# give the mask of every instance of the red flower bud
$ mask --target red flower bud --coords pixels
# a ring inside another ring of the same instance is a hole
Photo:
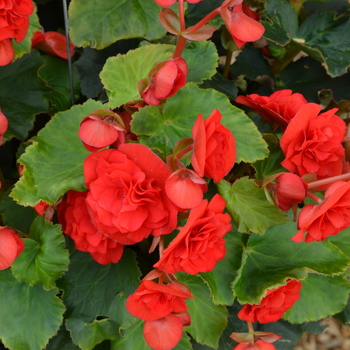
[[[19,237],[14,229],[6,227],[0,226],[0,270],[4,270],[11,266],[15,259],[20,255],[24,248],[24,243]]]
[[[274,193],[274,197],[276,204],[280,209],[284,211],[288,211],[293,205],[302,201],[306,198],[308,187],[307,183],[300,177],[292,173],[286,173],[283,173],[276,178],[277,185],[276,189]]]

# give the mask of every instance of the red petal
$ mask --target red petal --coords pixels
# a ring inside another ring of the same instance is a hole
[[[154,94],[156,98],[160,99],[164,99],[169,95],[173,88],[175,79],[178,75],[178,67],[174,61],[170,59],[164,66],[160,68],[158,72],[154,77]]]
[[[15,258],[19,255],[18,252],[18,243],[15,236],[16,235],[14,230],[3,227],[0,231],[0,270],[3,270],[9,267],[14,262]],[[22,247],[21,251],[22,249],[23,251],[23,245]]]
[[[255,41],[261,38],[265,30],[264,26],[260,23],[251,18],[242,12],[238,12],[232,14],[230,30],[231,35],[237,38],[242,41],[249,42]]]
[[[178,317],[173,314],[169,314],[169,315],[163,318],[157,320],[151,321],[145,321],[144,330],[144,336],[147,343],[153,350],[170,350],[174,348],[182,338],[183,330],[183,326],[181,321]]]
[[[1,41],[0,42],[0,66],[4,66],[10,63],[12,60],[14,56],[14,51],[12,47],[12,44],[11,39],[5,39]]]
[[[178,0],[155,0],[156,3],[161,6],[165,7],[169,7],[173,5]]]

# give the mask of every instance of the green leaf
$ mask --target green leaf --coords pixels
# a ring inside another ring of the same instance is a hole
[[[295,302],[291,309],[286,312],[283,317],[291,323],[302,323],[308,321],[315,321],[337,313],[343,310],[347,303],[348,297],[350,290],[350,281],[340,276],[334,276],[332,277],[310,273],[306,279],[302,281],[302,288],[300,294],[300,299]]]
[[[332,276],[344,272],[349,265],[350,259],[345,255],[333,244],[329,241],[305,243],[295,243],[291,239],[297,232],[296,223],[292,222],[281,226],[276,226],[269,228],[263,237],[255,234],[250,236],[242,260],[244,262],[233,285],[233,289],[239,301],[243,303],[258,304],[265,293],[267,289],[275,288],[285,283],[286,278],[299,279],[303,279],[307,277],[307,268],[319,273]]]
[[[137,321],[129,328],[122,332],[122,336],[117,340],[111,342],[111,350],[135,350],[133,349],[142,350],[152,350],[147,344],[144,338],[143,331],[143,324],[144,324],[143,320],[137,319]],[[182,338],[175,348],[172,350],[191,350],[192,348],[188,337],[185,332]]]
[[[348,299],[348,301],[344,309],[339,313],[333,316],[336,319],[340,322],[347,326],[349,325],[350,321],[350,299]]]
[[[236,140],[237,156],[237,162],[243,161],[250,162],[264,158],[267,154],[266,144],[253,122],[239,109],[231,105],[226,96],[214,90],[208,89],[203,90],[198,88],[196,84],[190,83],[180,90],[172,97],[166,101],[162,114],[157,106],[150,106],[142,109],[133,115],[132,127],[132,131],[140,136],[141,142],[152,148],[156,149],[164,156],[170,154],[176,142],[181,138],[186,138],[191,137],[192,128],[199,114],[203,114],[204,119],[207,119],[214,109],[218,109],[223,116],[221,121],[233,134]]]
[[[268,157],[262,160],[260,160],[254,163],[253,166],[256,172],[255,176],[256,180],[263,180],[271,175],[276,174],[280,172],[284,172],[287,170],[281,166],[281,162],[285,159],[285,157],[280,147],[276,145],[269,143],[269,150],[270,152]]]
[[[46,65],[40,69],[39,74],[42,79],[49,85],[52,90],[50,100],[52,104],[52,108],[51,113],[55,113],[59,111],[63,111],[69,109],[72,103],[71,100],[71,95],[69,73],[67,62],[61,58],[49,56],[45,56]],[[77,75],[73,69],[73,79],[75,98],[77,99],[79,95],[79,79]]]
[[[204,81],[199,87],[203,89],[207,89],[211,88],[216,90],[224,94],[233,100],[237,98],[238,88],[234,81],[230,80],[226,78],[220,73],[216,73],[211,79],[207,80]]]
[[[284,88],[288,88],[293,90],[293,92],[298,92],[304,95],[305,98],[310,102],[319,103],[318,94],[321,91],[327,89],[331,89],[334,101],[338,103],[343,100],[350,100],[350,89],[346,88],[350,85],[350,73],[348,73],[336,78],[331,78],[326,72],[325,68],[318,62],[309,57],[304,57],[292,63],[285,69],[281,73],[281,81],[278,83]]]
[[[83,118],[96,109],[104,107],[101,103],[89,99],[84,105],[77,105],[66,111],[57,113],[51,120],[38,134],[38,136],[32,139],[33,143],[31,146],[27,147],[25,153],[19,158],[19,162],[25,166],[22,176],[15,186],[11,194],[14,199],[21,204],[27,206],[33,206],[41,200],[53,204],[69,190],[73,189],[79,191],[85,190],[83,171],[83,163],[89,153],[84,147],[78,136],[79,125]]]
[[[32,42],[31,44],[32,36],[33,38],[35,32],[41,30],[41,25],[40,25],[38,16],[36,12],[36,6],[35,9],[33,13],[29,17],[30,22],[29,27],[27,31],[26,38],[25,36],[24,40],[19,43],[18,43],[14,40],[12,40],[12,46],[14,50],[14,60],[16,60],[21,57],[25,54],[30,52],[31,50]]]
[[[82,54],[78,60],[74,62],[74,65],[80,78],[82,92],[86,97],[91,98],[95,97],[102,92],[103,88],[99,75],[107,59],[112,56],[116,56],[118,54],[126,54],[129,50],[134,49],[138,46],[140,40],[133,39],[131,40],[121,40],[102,50],[98,50],[88,47],[84,48]]]
[[[60,225],[54,225],[43,217],[37,217],[33,222],[30,229],[30,238],[23,239],[25,243],[25,249],[12,265],[11,268],[14,276],[21,282],[27,282],[32,285],[41,282],[46,290],[52,289],[55,285],[55,281],[68,269],[69,257]]]
[[[227,209],[232,216],[235,222],[239,232],[246,233],[254,232],[263,235],[268,227],[279,225],[288,222],[286,215],[276,206],[271,204],[267,199],[263,188],[261,188],[252,180],[247,177],[243,177],[235,181],[232,185],[223,179],[218,185],[218,190],[225,200]]]
[[[104,84],[109,100],[108,104],[112,109],[128,102],[141,99],[137,86],[138,81],[147,78],[150,71],[158,62],[166,61],[172,58],[173,52],[176,46],[170,45],[147,45],[129,52],[125,55],[119,55],[108,59],[100,75],[103,84]],[[215,73],[218,57],[214,43],[204,41],[202,42],[193,42],[185,49],[182,56],[187,61],[189,72],[187,78],[187,82],[192,82],[201,83],[204,79],[208,79]],[[122,80],[123,84],[119,84]]]
[[[126,328],[131,325],[134,319],[126,310],[125,307],[126,296],[118,293],[129,295],[133,293],[139,285],[139,279],[140,273],[136,264],[134,253],[126,248],[122,258],[117,264],[101,265],[95,262],[88,253],[84,253],[76,250],[72,251],[71,256],[71,263],[68,271],[58,283],[60,287],[64,290],[64,295],[63,299],[68,309],[66,325],[71,334],[74,343],[79,345],[84,350],[90,350],[97,344],[106,339],[117,339],[119,336],[118,329],[122,327]]]
[[[72,342],[70,335],[70,334],[66,329],[64,325],[62,325],[59,330],[57,334],[52,338],[50,340],[45,350],[79,350],[80,348]]]
[[[8,226],[24,233],[28,233],[31,225],[33,221],[38,215],[36,211],[31,207],[25,207],[18,204],[10,197],[8,195],[10,191],[9,191],[1,198],[0,205],[0,213],[2,217],[2,222],[4,226]]]
[[[17,281],[12,275],[10,269],[0,271],[0,307],[1,311],[0,316],[0,338],[5,346],[10,349],[29,350],[34,350],[43,349],[47,344],[49,339],[56,334],[62,322],[65,309],[60,299],[56,295],[59,289],[55,288],[49,291],[45,291],[39,283],[31,287],[28,283]]]
[[[337,16],[335,13],[328,12],[324,13],[318,13],[311,16],[305,20],[299,29],[296,37],[304,39],[304,42],[293,40],[293,44],[305,52],[313,58],[324,63],[328,73],[332,77],[336,77],[346,73],[350,60],[350,37],[343,34],[350,32],[350,19],[347,15]]]
[[[226,242],[226,256],[216,264],[215,268],[212,272],[201,273],[200,276],[208,285],[212,295],[215,304],[226,305],[231,305],[234,301],[234,296],[231,288],[231,284],[237,275],[236,271],[238,270],[241,264],[241,261],[243,249],[242,235],[233,227],[231,231],[226,234],[224,238]]]
[[[277,44],[286,45],[290,41],[291,37],[295,37],[298,27],[298,21],[295,10],[292,7],[287,1],[283,0],[267,0],[265,4],[265,9],[266,21],[261,21],[265,28],[265,32],[263,36],[267,39],[272,41]]]
[[[25,55],[11,64],[0,67],[0,105],[2,111],[9,121],[8,129],[4,137],[8,139],[14,136],[22,140],[27,138],[29,130],[32,130],[35,115],[39,113],[48,111],[49,107],[48,99],[49,89],[38,75],[38,69],[46,62],[35,49],[29,55]]]
[[[326,239],[336,246],[346,255],[350,258],[350,228],[346,228],[348,229],[343,230],[337,234],[332,236],[330,236]]]
[[[74,0],[70,3],[69,10],[69,20],[71,40],[77,46],[89,46],[93,48],[102,49],[110,45],[118,40],[141,37],[151,40],[161,38],[166,32],[158,20],[158,15],[160,11],[160,7],[152,0],[114,0],[94,1]]]
[[[180,282],[184,283],[191,291],[192,295],[195,299],[187,299],[186,303],[189,308],[188,311],[191,317],[191,325],[184,328],[197,342],[216,348],[218,347],[218,342],[221,335],[227,324],[227,318],[228,314],[227,309],[223,306],[213,304],[208,288],[204,282],[200,278],[196,276],[178,273],[177,276]]]

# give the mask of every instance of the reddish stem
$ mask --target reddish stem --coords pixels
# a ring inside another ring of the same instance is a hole
[[[185,38],[180,35],[178,39],[174,54],[173,53],[173,58],[181,57],[181,55],[185,47],[186,42],[186,38]]]
[[[314,188],[328,184],[335,183],[333,182],[344,180],[350,180],[350,173],[345,173],[347,174],[344,174],[328,178],[321,180],[316,181],[308,183],[308,189],[310,189]]]
[[[247,324],[249,333],[254,333],[254,329],[253,324],[251,321],[247,321]]]
[[[316,201],[318,204],[322,204],[323,202],[323,200],[314,194],[310,192],[307,192],[307,196],[312,199]]]
[[[165,237],[161,236],[159,242],[159,258],[163,257],[162,256],[162,253],[164,249],[164,238]]]
[[[184,0],[179,0],[179,9],[180,25],[180,30],[181,32],[185,31],[186,28],[185,23],[185,17],[184,4]]]
[[[219,14],[220,7],[215,9],[206,16],[196,24],[185,32],[188,34],[192,34],[196,32],[208,22],[212,19]]]
[[[176,154],[176,158],[179,159],[180,159],[186,154],[193,150],[193,144],[192,144],[188,146],[178,153]]]

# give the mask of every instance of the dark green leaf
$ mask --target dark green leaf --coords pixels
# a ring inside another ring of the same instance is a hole
[[[243,248],[242,235],[233,227],[231,231],[227,233],[225,237],[226,245],[226,254],[225,258],[219,261],[216,265],[214,270],[210,272],[202,273],[200,275],[204,281],[208,284],[210,290],[215,304],[230,305],[234,302],[234,296],[231,288],[231,284],[237,275],[237,271],[241,265],[241,261]]]
[[[213,304],[208,288],[204,282],[199,277],[185,274],[177,274],[179,281],[185,284],[190,290],[194,299],[187,299],[186,303],[189,308],[188,311],[191,317],[191,325],[185,328],[197,342],[216,348],[218,347],[218,342],[221,335],[227,324],[227,319],[228,313],[226,308],[220,305],[218,306]]]
[[[161,8],[152,0],[132,0],[128,1],[120,0],[107,0],[95,2],[80,0],[74,0],[70,2],[69,11],[69,20],[71,39],[76,46],[89,46],[93,48],[102,49],[110,45],[118,40],[131,38],[144,37],[150,40],[154,40],[163,36],[165,32],[158,19],[158,14]]]
[[[37,217],[37,212],[31,207],[24,207],[16,203],[12,198],[8,196],[9,191],[1,198],[0,205],[0,213],[2,216],[2,221],[3,225],[11,227],[24,233],[29,233],[30,226],[35,218]]]
[[[324,332],[324,331],[328,326],[328,324],[321,325],[322,320],[318,321],[315,321],[307,322],[302,325],[303,330],[311,334],[320,334]]]
[[[264,234],[267,228],[275,225],[279,225],[288,222],[286,215],[276,206],[270,203],[267,199],[263,188],[260,188],[254,181],[245,177],[237,180],[231,185],[228,181],[222,180],[218,185],[219,193],[222,195],[226,202],[227,209],[232,216],[239,232],[245,233],[256,232],[254,233]]]
[[[55,281],[68,269],[69,259],[68,252],[66,248],[64,239],[60,225],[53,225],[43,217],[37,217],[33,222],[30,229],[30,238],[23,239],[25,243],[25,249],[12,265],[11,268],[14,275],[19,281],[28,282],[32,285],[41,282],[45,289],[50,290],[55,286]]]
[[[214,90],[208,89],[203,90],[198,88],[197,85],[189,83],[172,97],[167,100],[164,107],[163,116],[158,107],[152,106],[144,108],[133,115],[132,127],[132,131],[141,136],[141,142],[151,147],[156,149],[165,156],[171,153],[174,145],[181,138],[186,138],[191,137],[192,128],[199,114],[203,114],[204,119],[207,119],[214,109],[218,109],[223,116],[221,122],[231,131],[235,138],[237,151],[237,162],[241,161],[254,162],[255,160],[264,158],[267,154],[265,142],[253,123],[241,110],[231,105],[226,96]]]
[[[280,285],[284,284],[287,278],[298,279],[306,278],[307,274],[307,268],[320,273],[331,276],[344,272],[350,263],[350,259],[345,255],[333,244],[329,241],[305,243],[295,243],[291,239],[297,232],[296,223],[292,222],[281,226],[276,226],[269,228],[263,237],[255,234],[250,236],[242,261],[244,262],[234,283],[233,288],[240,302],[253,304],[258,303],[265,294],[266,290],[278,287]]]
[[[335,318],[339,321],[343,323],[343,324],[348,326],[350,323],[350,299],[348,299],[348,301],[344,309],[339,313],[333,316]]]
[[[291,309],[287,310],[283,317],[291,323],[300,323],[308,321],[315,321],[337,313],[343,310],[347,303],[348,297],[350,290],[350,281],[340,276],[326,276],[313,273],[309,273],[308,277],[302,281],[302,288],[300,294],[300,299],[295,302]]]
[[[266,21],[261,21],[265,28],[265,32],[263,36],[267,39],[281,45],[286,45],[290,41],[291,37],[295,37],[298,27],[298,21],[295,10],[292,7],[287,1],[283,0],[267,0],[265,4],[265,12],[267,19]]]
[[[60,299],[56,295],[59,289],[55,288],[49,291],[45,291],[39,283],[31,287],[28,283],[17,281],[12,275],[10,269],[0,271],[0,307],[1,311],[0,316],[0,338],[5,346],[10,349],[29,350],[34,350],[43,349],[47,344],[49,339],[56,334],[62,322],[65,309]]]
[[[29,55],[25,55],[11,64],[0,67],[0,105],[2,111],[9,121],[9,126],[5,137],[8,139],[14,136],[22,140],[28,137],[28,131],[32,129],[35,115],[39,113],[48,111],[49,107],[48,97],[50,90],[38,75],[38,69],[46,62],[35,49]]]
[[[199,87],[205,89],[212,88],[224,94],[228,97],[234,100],[237,96],[238,90],[238,88],[234,81],[225,78],[222,74],[218,73],[211,78],[212,79],[206,80]]]
[[[223,2],[222,0],[213,0],[209,1],[206,1],[199,3],[194,4],[188,3],[188,8],[186,12],[186,23],[189,27],[190,26],[194,25],[202,19],[208,14],[212,11],[220,6]]]
[[[52,338],[50,339],[49,343],[45,349],[46,350],[79,350],[80,348],[72,342],[70,335],[70,334],[66,329],[64,325],[62,325],[60,329],[56,335]]]
[[[81,120],[94,110],[104,106],[99,102],[90,100],[82,105],[76,105],[67,111],[57,113],[52,119],[38,134],[33,140],[33,144],[27,148],[24,154],[20,157],[19,162],[25,166],[22,176],[15,186],[11,194],[14,199],[21,204],[27,206],[33,206],[38,203],[41,199],[49,203],[53,204],[69,190],[73,189],[79,191],[85,190],[83,174],[83,163],[89,153],[84,147],[77,134]]]

